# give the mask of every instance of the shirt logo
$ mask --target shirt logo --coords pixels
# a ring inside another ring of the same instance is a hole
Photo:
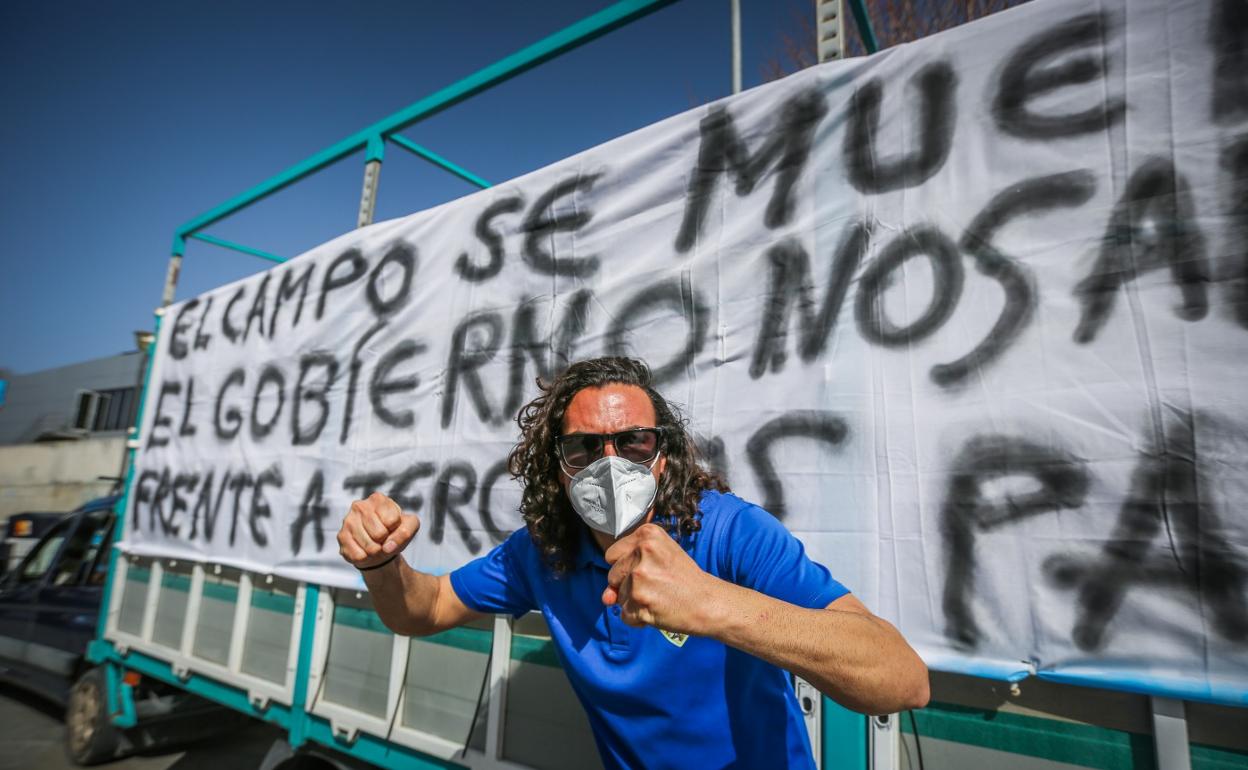
[[[656,627],[663,637],[678,648],[682,647],[688,638],[688,634],[679,633],[667,631]]]

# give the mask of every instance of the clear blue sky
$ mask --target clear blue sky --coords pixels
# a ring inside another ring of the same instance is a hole
[[[17,0],[0,5],[0,268],[0,367],[22,374],[133,349],[133,330],[150,329],[163,282],[173,232],[178,225],[380,118],[564,26],[611,4],[608,0],[534,2],[278,2],[185,0],[176,3]],[[407,130],[406,135],[494,182],[504,181],[678,112],[726,95],[730,92],[729,0],[684,0]],[[290,257],[354,227],[362,175],[362,157],[356,155],[207,231]],[[383,165],[377,220],[397,217],[459,197],[475,189],[391,145]],[[766,62],[783,58],[782,34],[796,34],[808,0],[743,0],[745,87],[762,82]],[[270,266],[269,262],[191,241],[177,295],[184,298]]]

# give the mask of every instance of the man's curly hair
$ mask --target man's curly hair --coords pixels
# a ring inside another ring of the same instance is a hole
[[[704,490],[730,491],[721,477],[701,467],[698,449],[686,429],[687,422],[652,385],[652,373],[644,361],[623,357],[603,357],[576,362],[551,382],[537,381],[542,394],[522,408],[516,417],[522,436],[508,458],[508,470],[524,486],[520,509],[529,533],[546,563],[557,575],[569,571],[574,565],[580,527],[584,525],[572,507],[560,479],[561,469],[556,447],[567,409],[576,394],[587,388],[597,388],[610,384],[633,385],[645,391],[655,410],[658,427],[662,428],[660,448],[667,460],[654,501],[655,521],[674,535],[687,535],[700,530],[699,497]]]

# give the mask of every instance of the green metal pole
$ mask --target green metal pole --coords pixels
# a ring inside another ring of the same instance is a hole
[[[248,246],[203,233],[192,233],[189,237],[214,245],[280,263],[285,262],[288,258]]]
[[[864,0],[848,0],[855,22],[868,54],[873,54],[879,50],[879,44],[874,32],[870,18],[868,14]]]
[[[392,134],[388,138],[397,145],[462,179],[481,188],[488,188],[492,186],[489,182],[434,152],[414,142],[399,134]]]
[[[306,710],[306,703],[308,692],[308,682],[311,672],[312,658],[320,589],[318,585],[309,583],[305,585],[302,621],[299,636],[294,685],[292,697],[288,740],[291,746],[297,748],[307,741],[309,729],[309,716]]]
[[[847,709],[824,696],[822,704],[822,767],[826,770],[867,770],[869,763],[867,717]]]

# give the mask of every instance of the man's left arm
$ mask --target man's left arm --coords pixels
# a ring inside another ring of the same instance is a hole
[[[807,609],[720,579],[703,571],[662,528],[649,523],[612,545],[604,555],[611,566],[603,603],[620,605],[622,619],[633,625],[653,625],[668,631],[713,638],[801,676],[837,702],[856,711],[872,714],[892,713],[925,705],[929,697],[928,671],[920,658],[891,624],[875,616],[854,596],[846,594],[821,609]]]

